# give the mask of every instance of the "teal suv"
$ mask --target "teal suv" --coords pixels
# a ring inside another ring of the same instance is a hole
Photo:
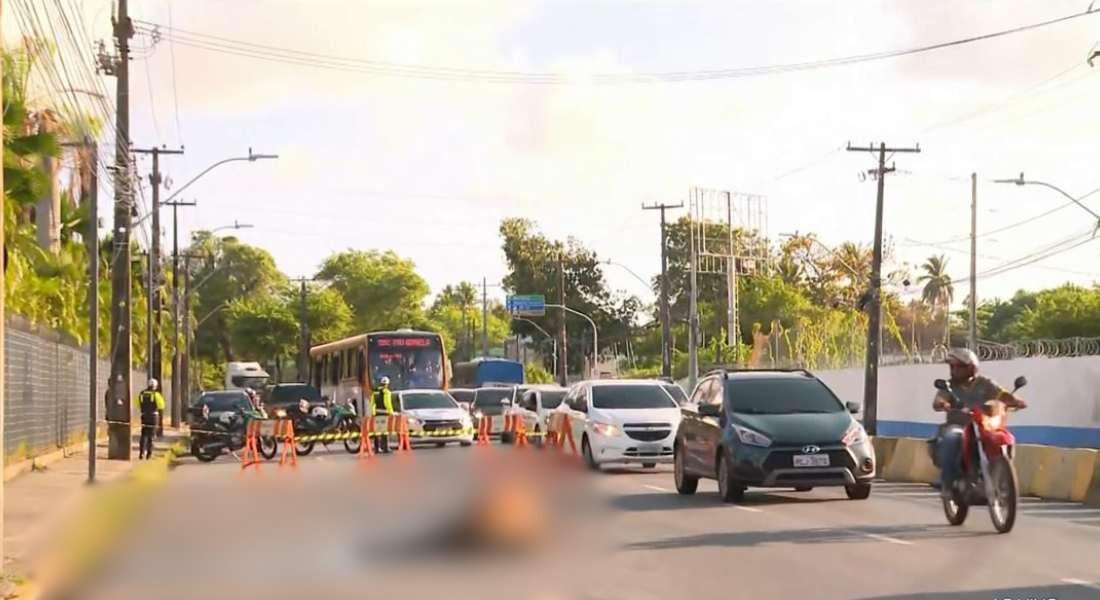
[[[727,502],[739,502],[748,487],[785,488],[807,491],[816,486],[843,486],[851,499],[865,499],[869,497],[876,466],[873,447],[863,427],[853,415],[860,410],[857,403],[842,403],[824,383],[807,371],[757,370],[722,370],[709,373],[699,382],[690,399],[682,408],[682,418],[674,443],[674,475],[677,491],[682,494],[694,494],[700,478],[717,479],[721,498]]]

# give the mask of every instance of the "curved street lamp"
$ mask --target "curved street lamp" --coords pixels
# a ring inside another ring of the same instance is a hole
[[[594,321],[587,315],[581,312],[563,305],[557,304],[552,304],[546,303],[545,307],[558,308],[584,318],[591,324],[593,332],[593,371],[598,372],[599,357],[598,336],[598,330]]]
[[[557,339],[535,322],[529,319],[521,317],[513,316],[512,319],[514,320],[526,322],[534,327],[548,338],[552,342],[553,364],[553,376],[557,377],[558,362],[557,358],[558,354],[557,345]]]
[[[648,289],[650,288],[650,283],[645,281],[645,279],[640,276],[635,272],[624,264],[616,262],[609,260],[605,260],[607,261],[602,261],[602,264],[612,265],[617,266],[625,270],[640,282]]]
[[[994,180],[994,183],[1007,184],[1014,184],[1018,186],[1031,185],[1036,185],[1052,189],[1067,198],[1087,212],[1097,220],[1097,226],[1100,227],[1100,215],[1082,202],[1078,198],[1074,197],[1060,188],[1052,184],[1046,182],[1033,180],[1026,180],[1022,171],[1017,179],[1000,179]]]

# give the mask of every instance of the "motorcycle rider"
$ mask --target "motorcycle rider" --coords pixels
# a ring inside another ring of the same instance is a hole
[[[379,387],[372,392],[368,415],[372,418],[376,416],[381,408],[386,415],[394,415],[392,397],[392,393],[390,389],[390,378],[383,376],[379,382]],[[373,441],[374,451],[377,453],[389,453],[389,436],[385,431],[376,433]]]
[[[946,391],[938,391],[932,405],[934,411],[947,413],[936,447],[938,461],[941,468],[941,495],[946,498],[951,497],[959,472],[964,428],[971,422],[970,409],[983,406],[988,400],[1000,400],[1008,407],[1019,409],[1026,408],[1026,403],[985,376],[978,375],[979,360],[975,353],[966,348],[956,348],[948,353],[946,360],[950,370],[950,388],[962,403],[963,407],[953,408],[951,396]]]
[[[156,430],[161,421],[163,412],[165,408],[165,401],[163,396],[158,390],[158,382],[154,377],[148,380],[147,388],[140,393],[137,400],[141,418],[141,433],[139,443],[139,460],[152,458],[153,441]]]

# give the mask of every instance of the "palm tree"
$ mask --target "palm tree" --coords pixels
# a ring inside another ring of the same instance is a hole
[[[954,296],[953,282],[946,271],[947,261],[943,255],[930,257],[921,267],[923,273],[918,279],[918,283],[923,284],[922,300],[932,306],[933,314],[938,307],[942,310],[944,317],[944,345],[948,345],[950,341],[949,320],[949,308]]]

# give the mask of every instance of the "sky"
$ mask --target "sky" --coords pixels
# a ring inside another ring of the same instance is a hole
[[[199,206],[180,210],[181,234],[241,222],[255,226],[237,233],[242,240],[265,247],[290,276],[312,275],[326,255],[346,249],[392,249],[413,260],[434,291],[461,280],[499,282],[507,271],[496,228],[504,217],[528,217],[550,238],[574,237],[614,264],[604,269],[612,288],[652,301],[652,293],[632,273],[647,280],[659,271],[659,215],[641,204],[686,202],[693,185],[766,196],[767,235],[815,232],[826,245],[872,241],[876,185],[865,173],[876,165],[873,155],[844,151],[847,142],[921,148],[921,153],[891,156],[897,170],[886,179],[884,230],[894,249],[892,264],[919,264],[932,254],[946,254],[952,277],[966,277],[971,173],[978,173],[978,231],[985,234],[1067,203],[1053,190],[991,183],[1020,174],[1054,184],[1076,196],[1100,187],[1100,64],[1091,70],[1084,61],[1100,40],[1100,13],[1016,35],[901,58],[765,76],[694,82],[595,83],[590,75],[715,70],[809,61],[906,48],[973,36],[1080,12],[1089,4],[1079,0],[984,0],[810,1],[529,1],[145,0],[131,7],[133,18],[196,33],[317,54],[436,67],[561,74],[562,85],[429,80],[327,70],[227,54],[141,34],[131,70],[132,141],[137,145],[185,146],[186,154],[162,159],[165,175],[177,186],[217,160],[254,151],[279,154],[278,161],[225,164],[180,194]],[[1008,297],[1016,290],[1100,281],[1100,242],[1092,242],[1030,266],[978,279],[978,298]],[[1091,229],[1092,217],[1072,205],[1026,225],[979,238],[979,273]],[[110,0],[65,0],[92,40],[110,35]],[[19,26],[5,6],[5,39]],[[966,297],[966,285],[957,285],[956,302]],[[1100,211],[1100,192],[1086,202]]]

